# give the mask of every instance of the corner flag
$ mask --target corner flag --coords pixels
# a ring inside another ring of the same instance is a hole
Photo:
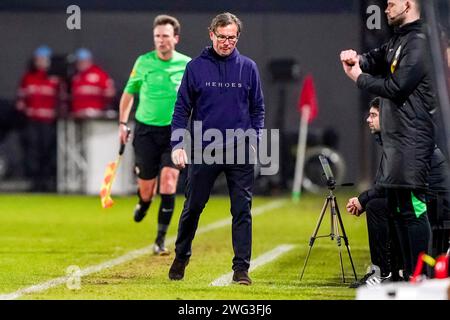
[[[295,175],[292,192],[292,199],[297,202],[299,201],[301,193],[301,186],[303,178],[304,161],[306,148],[308,125],[310,123],[318,116],[318,105],[314,83],[312,75],[308,74],[304,80],[297,107],[301,115],[299,130],[299,136],[298,140],[297,151]]]

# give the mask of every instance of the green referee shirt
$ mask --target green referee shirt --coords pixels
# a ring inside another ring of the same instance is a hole
[[[171,124],[178,89],[181,82],[186,65],[192,58],[175,51],[171,59],[166,61],[162,60],[157,56],[157,52],[154,50],[138,57],[135,63],[129,79],[123,91],[132,94],[139,94],[139,102],[135,116],[138,121],[147,125],[160,126],[166,126]]]

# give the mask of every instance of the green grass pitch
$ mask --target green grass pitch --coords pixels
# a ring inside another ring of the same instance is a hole
[[[192,257],[183,281],[169,281],[167,274],[173,258],[173,243],[168,247],[172,252],[170,256],[162,257],[149,254],[117,266],[82,277],[79,289],[71,289],[65,284],[35,293],[22,295],[19,299],[213,299],[265,299],[269,300],[314,299],[354,299],[356,291],[347,287],[353,279],[347,252],[342,244],[342,251],[347,283],[342,283],[337,244],[329,238],[316,239],[303,280],[298,279],[308,248],[309,239],[316,224],[326,196],[305,194],[297,205],[287,198],[284,205],[253,218],[253,259],[283,244],[293,244],[295,248],[250,273],[255,284],[248,287],[236,285],[221,287],[209,286],[213,280],[231,271],[232,250],[230,225],[199,234],[194,240]],[[69,266],[74,265],[83,269],[121,256],[133,250],[149,246],[154,240],[159,199],[155,200],[146,218],[139,225],[133,221],[132,214],[136,197],[114,197],[116,205],[108,210],[101,209],[99,197],[56,195],[5,194],[0,196],[0,296],[65,275]],[[344,209],[347,200],[353,193],[336,193],[358,276],[363,275],[370,262],[365,217],[356,218],[347,214]],[[227,218],[231,219],[228,197],[212,196],[200,219],[200,228]],[[168,234],[169,239],[175,237],[180,213],[184,198],[179,196],[176,203],[176,209]],[[283,198],[267,197],[254,197],[253,209]],[[330,234],[330,214],[328,210],[318,235]]]

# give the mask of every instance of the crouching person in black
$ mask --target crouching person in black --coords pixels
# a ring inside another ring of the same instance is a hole
[[[387,281],[395,281],[403,279],[404,264],[396,230],[394,218],[391,214],[388,206],[386,190],[376,184],[381,171],[378,171],[374,187],[349,200],[346,208],[349,213],[358,216],[366,211],[370,253],[372,265],[365,276],[356,282],[352,283],[350,287],[354,288],[364,285],[375,285]],[[431,162],[431,172],[429,178],[429,188],[426,201],[427,205],[421,210],[416,208],[415,212],[419,213],[414,223],[421,227],[428,224],[428,215],[432,226],[438,222],[440,217],[448,215],[450,211],[448,198],[450,185],[449,169],[447,161],[439,148],[435,147]],[[380,136],[380,123],[379,118],[380,98],[375,98],[370,104],[369,115],[366,120],[371,131],[378,143],[382,144]],[[413,242],[421,242],[429,240],[419,237],[409,239]],[[416,205],[420,206],[423,201],[418,201]]]

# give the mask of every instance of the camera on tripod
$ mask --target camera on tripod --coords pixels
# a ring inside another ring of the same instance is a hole
[[[336,180],[335,179],[329,163],[327,158],[323,155],[319,155],[319,159],[322,166],[323,171],[325,175],[327,181],[326,181],[328,188],[333,190],[334,189],[336,184]]]
[[[338,248],[340,265],[341,268],[342,280],[345,284],[345,278],[342,253],[341,248],[342,241],[343,241],[347,251],[355,280],[356,282],[357,277],[350,250],[348,238],[346,234],[336,197],[333,193],[336,185],[336,181],[327,158],[323,155],[319,155],[319,159],[325,176],[327,181],[327,185],[329,190],[329,194],[326,198],[316,226],[309,241],[309,248],[303,267],[300,278],[300,280],[302,279],[311,253],[312,248],[317,238],[329,237],[333,240],[335,240]],[[318,236],[319,229],[328,207],[330,209],[331,219],[330,234]]]

